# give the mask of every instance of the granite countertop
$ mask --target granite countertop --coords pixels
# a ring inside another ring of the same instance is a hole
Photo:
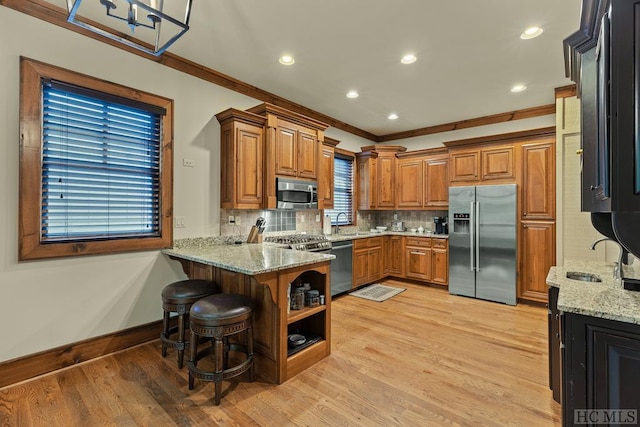
[[[388,235],[395,235],[415,237],[428,237],[442,239],[448,239],[450,235],[442,234],[435,234],[431,232],[423,232],[423,233],[404,231],[405,232],[391,231],[378,232],[364,231],[347,231],[336,234],[325,235],[329,241],[341,241]]]
[[[221,268],[232,271],[249,275],[254,275],[329,261],[336,258],[334,255],[292,250],[274,246],[261,244],[221,244],[203,239],[185,239],[174,244],[174,248],[161,250],[163,254]]]
[[[579,260],[568,260],[563,267],[552,266],[546,279],[548,286],[559,287],[558,307],[559,311],[574,313],[603,318],[629,323],[640,324],[640,292],[625,290],[613,277],[613,265]],[[601,278],[603,282],[587,282],[569,279],[565,276],[568,271],[584,272],[595,274]],[[640,266],[623,266],[623,277],[638,277],[640,270]]]

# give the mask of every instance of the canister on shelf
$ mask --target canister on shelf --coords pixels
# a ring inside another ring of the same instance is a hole
[[[309,307],[316,307],[320,305],[319,291],[317,290],[310,290],[306,292],[305,303],[305,305]]]
[[[304,308],[305,302],[305,295],[304,288],[302,287],[297,287],[299,288],[294,288],[291,298],[291,309],[294,310],[299,310]]]

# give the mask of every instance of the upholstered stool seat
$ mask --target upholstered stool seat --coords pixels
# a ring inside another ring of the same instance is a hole
[[[190,355],[188,364],[189,374],[189,390],[194,389],[194,378],[215,382],[215,393],[214,402],[216,406],[220,404],[222,381],[239,375],[249,370],[249,380],[254,381],[253,339],[252,324],[252,307],[251,302],[247,297],[236,294],[220,293],[203,298],[192,305],[190,312]],[[212,353],[214,354],[213,371],[197,367],[199,361]],[[229,351],[239,353],[243,359],[237,365],[229,366]],[[213,338],[213,345],[198,351],[198,343],[201,337]],[[244,332],[245,344],[241,344],[234,336],[234,342],[229,342],[229,337]]]
[[[163,330],[160,337],[162,342],[162,356],[166,357],[168,347],[177,349],[178,355],[178,365],[181,369],[183,365],[184,352],[189,343],[185,338],[185,334],[188,323],[189,310],[193,304],[200,299],[219,292],[218,286],[213,282],[207,280],[193,279],[175,282],[168,285],[162,290],[162,307],[164,312],[163,319]],[[170,321],[171,313],[177,313],[178,317],[177,326],[170,327]],[[177,333],[177,337],[172,338],[171,336]]]

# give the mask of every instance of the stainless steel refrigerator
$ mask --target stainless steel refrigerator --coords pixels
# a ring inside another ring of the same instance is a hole
[[[516,305],[516,255],[517,251],[516,232],[516,184],[502,185],[449,187],[449,293]]]

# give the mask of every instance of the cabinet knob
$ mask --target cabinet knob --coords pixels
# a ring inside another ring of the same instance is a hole
[[[593,192],[596,188],[596,186],[592,185],[590,187],[591,192],[592,190]]]
[[[576,152],[577,155],[582,155],[583,153],[583,149],[577,149]]]
[[[525,212],[524,211],[523,216],[527,216],[527,213]]]

